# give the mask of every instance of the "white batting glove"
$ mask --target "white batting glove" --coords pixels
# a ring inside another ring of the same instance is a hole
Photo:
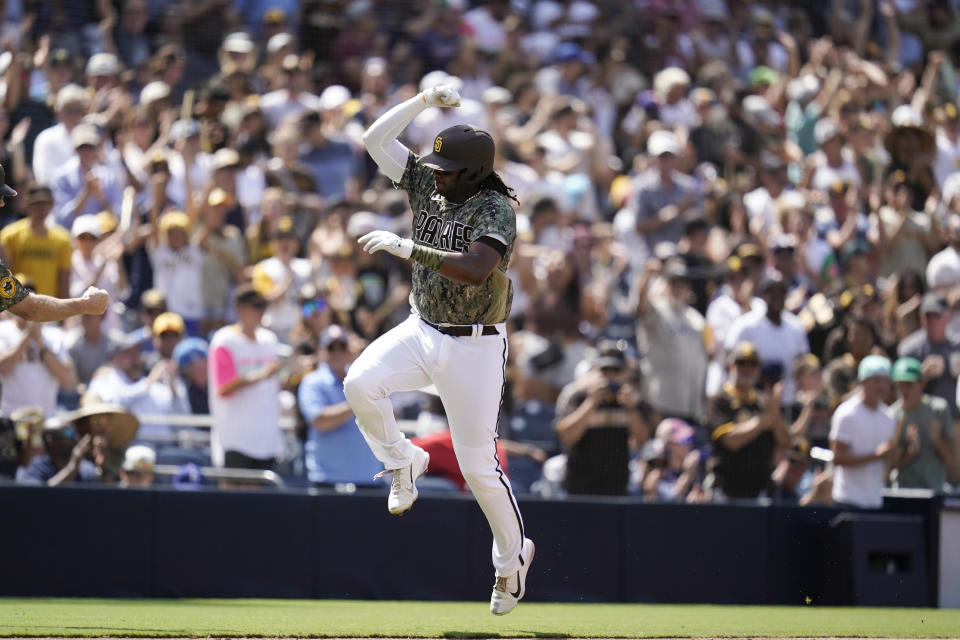
[[[414,244],[413,240],[409,239],[404,239],[390,232],[382,230],[377,230],[366,234],[358,239],[358,243],[363,245],[363,250],[371,254],[384,250],[395,256],[405,259],[410,259]]]
[[[437,87],[431,88],[426,90],[421,94],[425,103],[429,106],[438,107],[460,107],[460,95],[457,89],[450,85],[442,85]]]

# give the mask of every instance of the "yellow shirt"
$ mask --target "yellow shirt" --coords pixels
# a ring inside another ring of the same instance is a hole
[[[35,234],[27,217],[4,227],[0,233],[0,242],[7,252],[11,262],[9,266],[12,272],[25,274],[33,279],[38,294],[58,296],[59,274],[63,271],[70,272],[72,251],[69,233],[59,225],[48,228],[46,234],[42,236]]]

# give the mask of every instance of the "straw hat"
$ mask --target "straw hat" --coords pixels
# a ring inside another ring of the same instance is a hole
[[[139,421],[134,415],[125,410],[122,406],[98,402],[94,402],[78,409],[65,416],[70,422],[77,422],[95,416],[106,416],[107,438],[112,449],[123,449],[135,436],[139,427]]]

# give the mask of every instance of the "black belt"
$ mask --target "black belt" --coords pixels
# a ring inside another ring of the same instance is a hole
[[[421,318],[425,324],[444,334],[456,337],[466,337],[474,335],[474,325],[440,325],[432,323]],[[480,334],[484,336],[495,335],[499,335],[499,331],[495,325],[484,325]]]

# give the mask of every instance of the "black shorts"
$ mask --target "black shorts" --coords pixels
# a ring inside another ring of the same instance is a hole
[[[225,450],[224,463],[224,467],[245,469],[268,470],[272,470],[276,462],[274,458],[261,459],[248,456],[240,452]]]

